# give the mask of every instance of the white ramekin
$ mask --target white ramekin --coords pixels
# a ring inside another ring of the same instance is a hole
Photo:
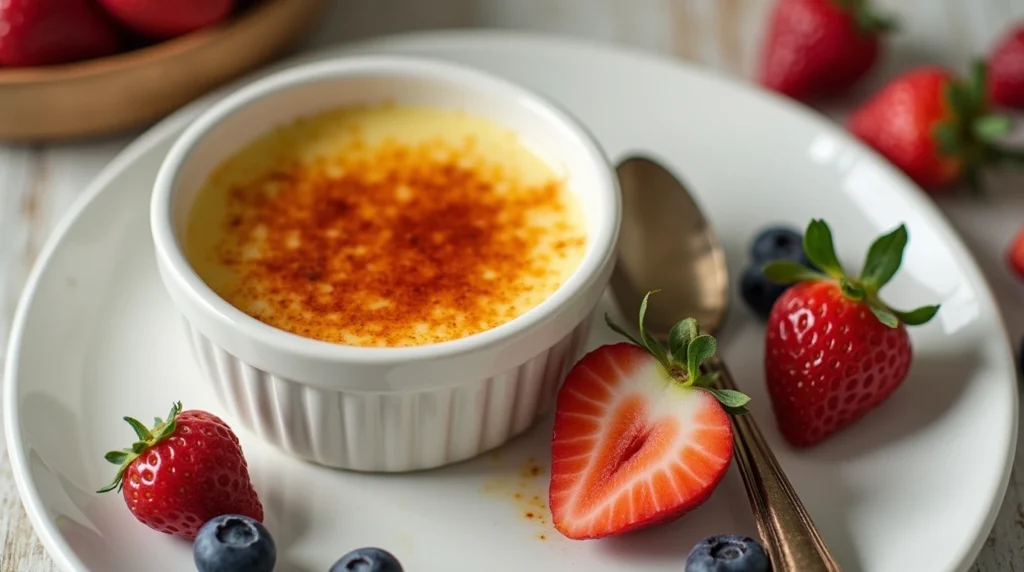
[[[389,56],[348,58],[301,66],[264,78],[225,98],[199,117],[177,140],[159,170],[152,198],[151,223],[160,276],[178,311],[184,316],[196,360],[227,410],[251,431],[293,455],[328,466],[363,471],[405,471],[432,468],[467,459],[502,444],[530,427],[551,405],[557,388],[586,341],[589,320],[613,269],[621,212],[620,196],[613,169],[595,141],[577,121],[541,97],[514,84],[465,67],[422,59]],[[567,175],[570,188],[578,195],[588,225],[589,245],[580,267],[562,287],[541,304],[515,319],[485,332],[448,342],[407,348],[363,348],[321,342],[285,332],[246,315],[215,294],[190,267],[183,252],[181,239],[190,207],[203,181],[219,163],[261,134],[295,118],[335,107],[382,102],[458,109],[488,117],[509,128]]]

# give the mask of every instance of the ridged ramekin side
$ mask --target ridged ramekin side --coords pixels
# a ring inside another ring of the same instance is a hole
[[[220,401],[241,425],[289,454],[327,466],[358,471],[399,472],[435,468],[469,459],[503,444],[528,429],[553,405],[558,386],[584,347],[591,319],[585,320],[553,346],[516,367],[485,379],[464,382],[429,391],[379,393],[330,390],[312,386],[258,369],[217,346],[185,320],[195,358],[206,379],[212,384]]]

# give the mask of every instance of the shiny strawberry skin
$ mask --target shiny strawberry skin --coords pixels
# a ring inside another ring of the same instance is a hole
[[[947,188],[963,177],[965,166],[962,157],[944,154],[935,136],[936,126],[953,119],[954,113],[947,99],[946,91],[954,77],[948,70],[935,66],[925,66],[910,71],[893,80],[852,114],[848,122],[849,129],[857,137],[872,147],[905,173],[921,187],[929,192]]]
[[[733,456],[732,426],[727,414],[711,394],[699,389],[676,387],[652,355],[634,344],[624,343],[601,346],[581,359],[570,372],[558,394],[552,443],[552,461],[549,503],[555,528],[571,539],[593,539],[619,534],[674,520],[704,503],[724,476]]]
[[[776,303],[769,318],[766,332],[765,371],[767,388],[780,432],[793,446],[806,447],[815,445],[860,419],[887,399],[907,377],[912,359],[912,351],[906,328],[902,323],[893,329],[882,324],[865,304],[844,297],[837,284],[831,281],[801,282],[791,287]]]
[[[1024,26],[1018,26],[1010,31],[1007,35],[998,42],[988,59],[988,87],[990,99],[995,103],[1009,108],[1024,109]]]
[[[90,0],[0,0],[0,66],[13,67],[29,67],[64,63],[109,55],[117,52],[121,44],[116,28]]]
[[[771,14],[758,72],[759,81],[763,86],[802,101],[840,93],[849,88],[867,74],[878,60],[881,45],[879,34],[862,29],[849,11],[840,7],[832,0],[779,0]]]
[[[100,4],[112,15],[128,28],[148,37],[156,39],[165,39],[181,35],[220,22],[233,11],[235,0],[99,0]]]
[[[1014,238],[1010,244],[1006,255],[1009,266],[1019,279],[1024,280],[1024,227],[1022,227]]]
[[[130,465],[124,474],[122,494],[129,509],[138,520],[157,531],[190,540],[194,539],[200,527],[211,518],[225,514],[240,514],[262,522],[264,516],[263,507],[250,481],[247,464],[237,437],[227,424],[217,416],[199,410],[188,410],[178,414],[176,432],[152,447]]]

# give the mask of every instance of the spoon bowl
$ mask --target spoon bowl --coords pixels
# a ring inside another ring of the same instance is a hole
[[[694,317],[700,324],[703,331],[715,332],[724,321],[728,306],[729,277],[723,249],[701,210],[678,177],[653,160],[640,156],[633,156],[622,161],[617,168],[623,199],[623,214],[619,242],[619,259],[610,282],[613,295],[625,315],[635,315],[646,292],[660,288],[664,290],[660,295],[650,297],[645,328],[655,337],[666,339],[673,324],[683,317]]]

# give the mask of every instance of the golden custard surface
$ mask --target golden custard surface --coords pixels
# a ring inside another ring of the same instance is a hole
[[[441,110],[382,106],[343,109],[301,120],[262,137],[222,164],[200,191],[189,218],[186,240],[187,257],[200,276],[217,294],[242,311],[270,325],[306,337],[348,345],[392,347],[428,344],[459,338],[493,328],[526,312],[556,291],[578,267],[586,248],[585,224],[574,197],[547,164],[521,143],[516,135],[482,118]]]

